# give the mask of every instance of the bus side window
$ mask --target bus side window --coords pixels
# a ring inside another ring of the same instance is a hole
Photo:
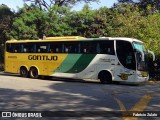
[[[115,54],[114,49],[114,41],[100,41],[99,46],[100,50],[99,50],[101,54],[107,54],[114,55]]]
[[[86,42],[81,42],[81,52],[84,53],[89,54],[93,54],[97,53],[97,42],[91,41],[93,42],[88,41]]]
[[[50,43],[50,47],[49,50],[50,48],[49,52],[52,53],[62,53],[62,43],[58,42],[52,42],[54,43]]]
[[[60,51],[59,48],[56,48],[56,53],[58,53]]]
[[[36,45],[36,49],[38,50],[35,50],[39,53],[47,53],[49,49],[48,50],[49,44],[47,43],[37,43]],[[34,51],[34,48],[32,46],[31,50]]]
[[[52,53],[54,53],[54,49],[51,48],[49,52]]]
[[[6,51],[9,52],[13,52],[13,47],[12,43],[7,43],[6,46]]]
[[[64,44],[64,53],[78,53],[79,52],[78,48],[79,50],[79,46],[78,42],[67,42],[65,43]]]
[[[65,47],[64,50],[65,53],[68,53],[69,52],[69,48],[67,47]]]
[[[82,42],[80,43],[81,49],[80,47],[81,53],[87,53],[85,54],[89,53],[89,43],[87,42]]]
[[[40,53],[42,51],[39,49],[37,49],[37,52]]]
[[[19,44],[15,44],[14,47],[13,52],[16,53],[20,53],[21,51],[21,45]]]
[[[31,43],[22,43],[21,46],[21,52],[24,53],[34,53],[35,51],[35,44]]]
[[[87,49],[85,47],[83,50],[84,53],[87,53]]]
[[[25,52],[26,54],[27,50],[26,47],[25,49],[24,47],[23,52]]]

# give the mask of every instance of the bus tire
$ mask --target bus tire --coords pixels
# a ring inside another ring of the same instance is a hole
[[[29,77],[35,79],[37,79],[39,77],[37,68],[33,67],[31,67],[29,73]]]
[[[101,83],[106,84],[111,84],[112,82],[112,75],[107,71],[101,71],[98,76],[98,78],[99,78]]]
[[[26,67],[22,66],[20,69],[20,76],[22,77],[26,77],[27,79],[28,75],[28,71]]]

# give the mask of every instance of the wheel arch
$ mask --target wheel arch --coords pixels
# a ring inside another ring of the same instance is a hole
[[[20,72],[20,69],[24,67],[25,68],[26,68],[28,72],[29,70],[29,68],[25,65],[23,65],[19,67],[19,71],[17,72]]]
[[[111,70],[105,69],[107,70],[102,70],[98,72],[98,74],[97,78],[100,79],[100,75],[102,72],[106,72],[106,73],[111,75],[112,80],[113,82],[113,74]]]

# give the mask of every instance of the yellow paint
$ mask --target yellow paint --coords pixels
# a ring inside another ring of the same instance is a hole
[[[11,53],[5,52],[5,71],[8,72],[15,73],[19,73],[19,70],[21,66],[27,66],[25,67],[29,70],[32,66],[38,67],[37,68],[39,72],[38,74],[41,75],[49,75],[53,74],[53,70],[54,71],[57,69],[67,56],[69,54],[60,54],[42,53]],[[5,42],[8,43],[20,43],[39,42],[46,42],[67,41],[76,41],[86,39],[86,38],[78,36],[67,36],[63,37],[47,37],[43,40],[9,40]],[[44,60],[46,59],[40,60],[29,60],[28,57],[30,55],[36,55],[45,56],[47,55],[50,59],[52,55],[58,57],[58,60]]]
[[[63,37],[48,37],[44,40],[59,40],[57,41],[62,40],[76,40],[84,38],[85,37],[77,36],[67,36]]]
[[[6,51],[5,60],[5,71],[8,72],[15,73],[19,73],[19,69],[21,66],[25,66],[29,69],[28,70],[33,66],[37,67],[38,71],[39,71],[39,75],[49,75],[53,74],[53,71],[57,69],[67,56],[69,54],[49,54],[51,53],[46,54],[28,53],[7,53]],[[28,56],[30,55],[45,55],[45,56],[47,55],[48,57],[53,56],[57,56],[58,58],[58,60],[50,60],[52,61],[48,60],[28,60]],[[7,57],[12,56],[9,58]]]
[[[131,111],[144,111],[144,110],[150,101],[153,97],[153,95],[149,94],[150,95],[146,95],[142,96],[143,97],[139,100],[140,101],[136,103],[134,107],[132,107]]]
[[[124,115],[123,111],[129,112],[133,112],[136,111],[143,112],[144,110],[147,106],[150,101],[153,97],[153,95],[149,94],[147,95],[142,96],[140,100],[129,110],[127,111],[124,105],[123,104],[118,98],[114,97],[115,101],[117,102],[119,106],[121,111],[122,111],[123,119],[124,120],[138,120],[138,117],[125,117],[125,113]]]
[[[148,76],[148,72],[142,71],[140,72],[143,77],[147,77]]]
[[[44,42],[57,41],[76,41],[80,40],[85,39],[85,37],[77,36],[66,36],[64,37],[47,37],[43,40],[9,40],[5,42],[8,43],[22,43],[25,42],[23,43],[30,42]]]
[[[123,80],[128,80],[128,77],[133,74],[128,74],[120,73],[122,74],[118,76]]]

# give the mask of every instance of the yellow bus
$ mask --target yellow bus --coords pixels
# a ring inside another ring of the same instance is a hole
[[[99,80],[103,83],[110,83],[113,81],[138,82],[142,82],[148,80],[148,76],[146,59],[146,51],[144,48],[143,44],[140,40],[129,38],[125,38],[117,37],[113,38],[109,37],[99,38],[87,38],[76,36],[70,36],[68,37],[48,37],[44,40],[12,40],[6,41],[5,58],[5,72],[16,73],[20,74],[20,76],[24,77],[37,78],[40,76],[53,76],[58,77],[71,78],[86,79],[86,78]]]

